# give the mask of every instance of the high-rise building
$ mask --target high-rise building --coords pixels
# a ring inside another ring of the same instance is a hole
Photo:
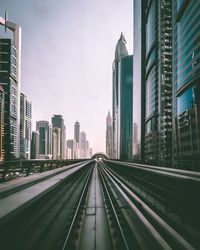
[[[133,112],[134,122],[140,126],[139,140],[141,148],[140,159],[149,162],[167,166],[198,168],[200,160],[200,132],[199,128],[200,120],[200,89],[198,84],[200,77],[200,42],[199,38],[200,20],[200,5],[199,1],[175,0],[166,0],[138,1],[134,0],[134,7],[134,99]],[[137,100],[140,96],[141,101]]]
[[[126,41],[122,33],[117,43],[115,51],[115,59],[113,65],[113,157],[124,160],[132,160],[132,136],[133,116],[132,112],[133,100],[133,56],[128,56],[126,45]]]
[[[47,147],[48,153],[48,157],[47,155],[48,159],[50,159],[52,158],[52,154],[53,142],[52,143],[53,138],[52,135],[53,131],[52,126],[53,125],[49,124],[48,129],[48,142],[47,146],[49,147]]]
[[[133,121],[135,125],[133,128],[133,143],[134,141],[133,150],[133,161],[137,160],[141,161],[145,159],[144,153],[145,151],[144,145],[145,131],[145,85],[145,54],[146,46],[144,36],[145,38],[145,27],[146,23],[144,19],[145,14],[146,10],[145,5],[146,7],[146,1],[142,1],[134,0],[134,8],[133,6],[134,14],[134,41],[133,52],[134,56],[133,73]],[[138,151],[135,147],[136,143],[138,146]],[[135,129],[137,129],[137,133],[135,133]],[[134,137],[137,136],[137,138]]]
[[[113,126],[113,158],[114,158],[118,159],[120,154],[119,153],[119,123],[118,125],[119,119],[119,63],[121,59],[129,55],[128,54],[128,53],[126,45],[126,41],[123,35],[122,33],[117,43],[115,50],[115,58],[113,64],[113,74],[112,99],[112,108]]]
[[[74,139],[71,139],[67,140],[67,155],[68,157],[66,158],[71,159],[75,159],[75,150],[76,144]]]
[[[136,41],[134,52],[136,52],[136,62],[134,75],[138,73],[141,64],[141,76],[140,74],[138,80],[136,75],[134,81],[135,88],[137,88],[138,83],[140,83],[142,101],[141,114],[141,118],[142,122],[141,127],[141,133],[144,134],[143,141],[141,147],[143,151],[143,159],[148,162],[163,165],[171,165],[172,153],[172,0],[165,0],[155,1],[157,0],[147,1],[143,0],[140,4],[135,0],[136,7],[135,12],[138,10],[142,19],[138,19],[135,24],[136,28],[135,32],[139,33],[140,46]],[[133,116],[137,117],[135,110],[135,106]],[[140,51],[136,51],[138,47]],[[135,101],[133,105],[137,105]],[[141,36],[139,29],[141,29]],[[140,65],[141,58],[142,60]]]
[[[75,148],[75,159],[79,159],[80,157],[80,123],[77,121],[79,120],[77,120],[74,125],[74,138],[76,147]]]
[[[51,123],[50,125],[48,121],[37,121],[36,124],[36,129],[39,133],[39,158],[42,159],[51,159],[52,157],[52,128]]]
[[[199,169],[200,163],[200,83],[200,8],[200,1],[191,0],[191,1],[181,0],[183,1],[174,0],[173,3],[173,75],[173,111],[174,133],[174,154],[173,156],[174,164],[180,167],[187,167]]]
[[[29,159],[30,159],[31,155],[31,133],[32,115],[32,105],[30,101],[29,102],[27,98],[22,92],[20,95],[20,158]]]
[[[87,142],[86,138],[86,134],[83,130],[80,134],[80,144],[79,142],[80,146],[79,144],[80,148],[80,158],[82,159],[87,158],[87,145],[86,140]]]
[[[40,139],[40,135],[38,131],[32,131],[31,147],[31,159],[39,159],[39,147]]]
[[[120,149],[120,159],[124,160],[128,160],[131,161],[132,159],[132,147],[133,137],[132,133],[133,127],[133,56],[131,55],[126,57],[125,57],[121,60],[120,65],[120,78],[119,86],[120,84],[119,93],[119,127]]]
[[[61,144],[61,129],[56,127],[53,127],[52,140],[52,158],[55,159],[61,159],[61,155],[60,154],[61,152],[60,148]]]
[[[112,128],[112,118],[109,110],[107,117],[106,118],[106,154],[110,157],[108,158],[112,158],[113,157],[112,152],[113,143],[112,139],[113,135]]]
[[[5,26],[12,34],[12,38],[0,38],[0,82],[4,89],[5,93],[5,114],[4,118],[5,124],[5,138],[4,142],[5,156],[5,160],[8,160],[19,157],[19,134],[20,112],[20,93],[21,71],[21,30],[20,26],[12,22],[6,20],[0,17],[0,25]]]
[[[4,152],[4,111],[5,99],[5,95],[3,87],[0,84],[0,162],[3,162],[4,160],[4,155],[5,157]]]
[[[53,128],[60,128],[60,146],[59,148],[60,152],[59,154],[61,159],[65,159],[66,143],[66,134],[65,129],[64,120],[62,116],[63,115],[54,115],[52,118],[52,124]]]
[[[80,123],[77,121],[76,120],[74,127],[74,139],[76,142],[77,143],[81,142],[80,141]]]

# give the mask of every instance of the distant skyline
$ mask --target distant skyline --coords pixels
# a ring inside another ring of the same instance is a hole
[[[33,131],[35,127],[36,120],[47,120],[51,123],[51,117],[55,114],[63,115],[66,127],[66,139],[73,138],[74,132],[74,123],[78,119],[81,131],[85,131],[94,153],[98,151],[105,151],[106,123],[106,118],[108,110],[112,111],[112,65],[114,58],[115,47],[122,31],[125,35],[129,54],[133,53],[133,5],[132,0],[113,0],[107,1],[81,0],[77,1],[69,0],[64,1],[42,0],[36,0],[32,1],[22,0],[18,1],[12,0],[1,0],[0,15],[4,17],[5,8],[8,10],[8,19],[19,24],[22,28],[22,75],[21,92],[25,94],[32,102],[33,112]],[[0,26],[0,37],[5,36],[4,28]]]

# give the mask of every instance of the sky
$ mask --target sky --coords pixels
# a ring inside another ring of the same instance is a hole
[[[73,130],[75,121],[78,120],[82,131],[86,132],[87,137],[94,152],[105,152],[106,118],[109,110],[112,111],[112,65],[114,58],[115,47],[122,31],[127,41],[128,54],[132,54],[133,40],[133,5],[132,0],[59,0],[0,0],[0,15],[4,17],[5,8],[8,12],[8,19],[20,25],[22,29],[22,51],[21,92],[25,94],[32,103],[32,120],[33,122],[32,129],[35,130],[35,124],[37,120],[46,120],[51,121],[51,117],[55,114],[63,115],[66,127],[66,135],[67,139],[73,138],[74,134]]]

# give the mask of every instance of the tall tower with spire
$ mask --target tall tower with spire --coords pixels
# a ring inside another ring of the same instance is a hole
[[[128,51],[126,45],[126,41],[124,36],[122,32],[116,45],[115,52],[115,56],[113,64],[113,84],[112,88],[113,104],[113,129],[113,158],[119,159],[119,132],[118,134],[119,128],[119,118],[118,120],[119,114],[119,67],[121,59],[122,59],[127,56],[128,56]]]
[[[3,89],[5,93],[5,115],[4,119],[5,123],[5,133],[4,142],[5,156],[5,160],[8,160],[19,157],[19,149],[20,143],[19,138],[20,132],[19,134],[20,125],[19,127],[20,119],[20,96],[21,74],[21,29],[19,25],[14,23],[7,20],[7,15],[5,15],[5,18],[0,17],[0,26],[4,26],[6,31],[7,29],[11,31],[12,37],[5,34],[5,38],[0,38],[0,82]]]
[[[112,118],[109,110],[106,120],[106,154],[110,157],[108,158],[112,158],[113,157],[112,152],[112,145],[113,147],[112,143],[113,145],[112,140]]]
[[[128,51],[126,45],[127,43],[123,33],[121,31],[121,34],[116,46],[115,51],[115,62],[118,62],[125,57],[128,56]]]
[[[133,55],[129,56],[124,35],[121,33],[120,37],[117,43],[115,50],[115,58],[113,64],[113,94],[112,92],[113,100],[113,145],[113,158],[127,160],[131,160],[132,158],[132,113],[132,105],[133,83],[132,79],[133,75],[133,71],[131,67],[133,67]]]

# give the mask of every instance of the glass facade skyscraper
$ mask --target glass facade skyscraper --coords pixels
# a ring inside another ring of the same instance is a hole
[[[6,26],[11,32],[12,36],[11,38],[0,38],[0,82],[5,92],[5,114],[4,118],[5,124],[4,129],[5,133],[4,142],[5,156],[5,160],[15,159],[19,157],[19,134],[20,112],[20,96],[21,74],[21,30],[20,26],[16,24],[6,20],[0,17],[0,25]]]
[[[39,159],[39,148],[40,136],[38,131],[32,131],[31,147],[31,159]]]
[[[141,152],[137,159],[137,150],[134,151],[133,159],[155,164],[166,166],[173,166],[191,168],[198,168],[200,160],[200,89],[199,85],[200,77],[200,2],[193,0],[189,1],[185,0],[158,0],[144,1],[134,1],[134,58],[135,62],[134,67],[133,116],[134,124],[141,124],[139,128],[142,132],[137,134],[133,133],[138,139]],[[138,127],[134,125],[134,130]],[[135,138],[132,139],[136,143]]]
[[[66,138],[65,129],[64,120],[62,115],[54,115],[52,118],[52,124],[53,128],[59,128],[60,130],[60,136],[59,143],[60,141],[59,151],[58,156],[59,154],[61,159],[65,159],[66,153]]]
[[[199,167],[200,157],[200,1],[190,0],[192,1],[181,0],[183,1],[178,0],[173,2],[173,53],[174,57],[173,64],[173,94],[174,102],[173,104],[175,108],[173,113],[174,117],[174,154],[173,156],[174,164],[183,167],[193,166],[195,168]]]
[[[132,110],[133,104],[133,56],[131,55],[121,59],[119,67],[120,68],[119,87],[119,133],[120,159],[123,160],[127,160],[131,161],[132,159],[132,146],[133,140],[132,140],[133,118],[133,108]]]
[[[36,124],[36,129],[39,133],[39,158],[42,159],[51,159],[52,157],[52,128],[51,123],[50,125],[48,121],[37,121]]]
[[[112,96],[112,104],[113,130],[113,158],[118,159],[120,158],[120,139],[119,135],[120,135],[119,131],[120,127],[119,122],[120,122],[119,109],[119,95],[120,81],[119,77],[120,75],[120,71],[119,64],[122,59],[127,56],[128,56],[128,52],[126,46],[126,41],[123,35],[122,33],[117,43],[115,50],[115,58],[113,64],[113,77]]]
[[[126,46],[126,41],[122,33],[117,43],[115,51],[115,57],[113,65],[113,158],[125,160],[132,160],[132,145],[133,139],[132,141],[133,113],[132,115],[133,99],[133,56],[128,56],[128,52]]]
[[[142,1],[142,6],[143,10],[141,12],[145,21],[143,28],[142,39],[143,43],[145,40],[145,47],[142,48],[142,71],[145,75],[141,83],[144,89],[142,93],[142,99],[144,102],[142,105],[142,110],[143,122],[145,137],[143,138],[144,142],[144,158],[146,162],[164,165],[171,165],[172,153],[172,0],[161,0],[159,1],[153,0],[151,1]]]
[[[145,59],[146,57],[145,52],[146,48],[145,39],[145,27],[146,23],[144,18],[146,9],[146,1],[139,1],[135,0],[134,3],[134,54],[133,75],[133,124],[134,122],[133,131],[133,161],[144,161],[145,157],[144,156],[145,148],[144,150],[145,127],[145,69]]]

